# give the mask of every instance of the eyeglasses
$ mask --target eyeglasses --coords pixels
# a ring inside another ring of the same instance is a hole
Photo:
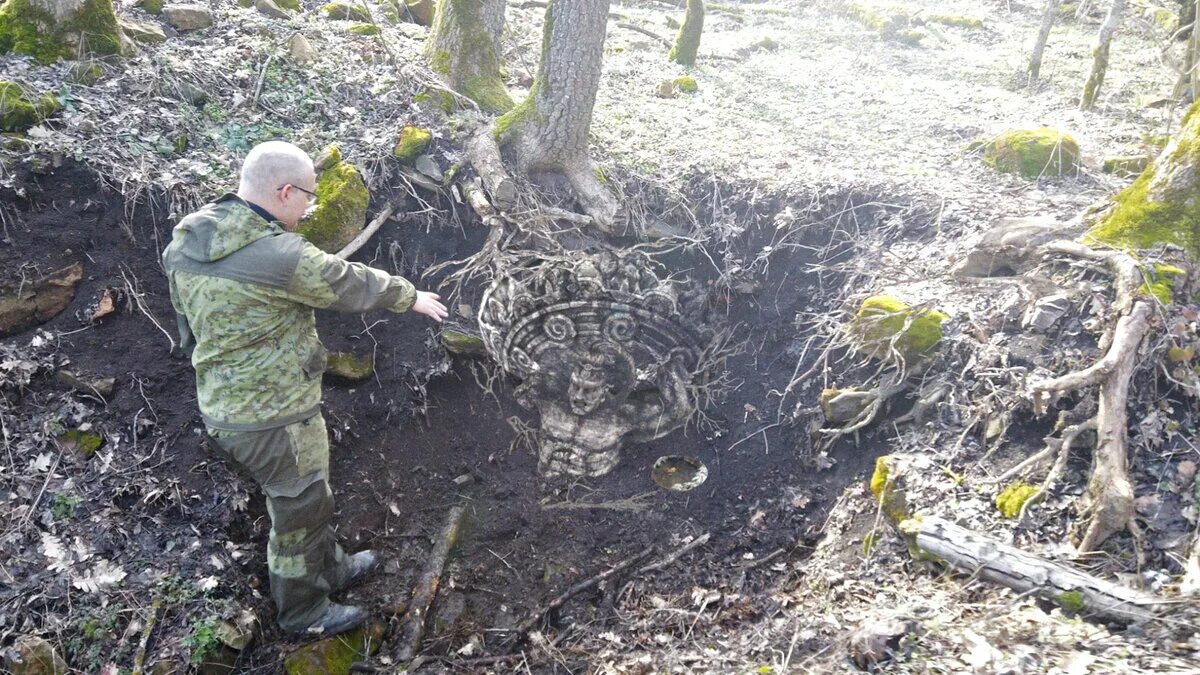
[[[314,202],[317,198],[316,193],[303,188],[298,186],[294,184],[286,184],[277,188],[277,191],[281,191],[290,185],[292,187],[304,193],[309,196],[309,202]]]

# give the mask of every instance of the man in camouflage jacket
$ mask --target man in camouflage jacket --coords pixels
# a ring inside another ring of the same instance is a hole
[[[367,615],[359,608],[334,604],[328,597],[364,576],[378,561],[372,551],[346,556],[335,539],[331,525],[333,502],[329,481],[329,444],[320,406],[326,355],[316,330],[313,308],[358,312],[381,309],[398,313],[413,310],[440,322],[447,314],[437,294],[418,291],[405,279],[325,253],[293,232],[314,199],[315,175],[311,159],[297,147],[283,142],[268,142],[252,148],[243,165],[238,193],[225,195],[179,222],[162,257],[184,349],[189,349],[196,376],[199,407],[209,434],[228,458],[246,470],[264,490],[272,523],[267,554],[271,591],[282,629],[291,633],[316,635],[338,633],[360,624]]]

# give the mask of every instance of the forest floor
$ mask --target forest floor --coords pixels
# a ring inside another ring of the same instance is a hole
[[[1013,292],[968,293],[948,272],[984,231],[1004,216],[1048,215],[1065,221],[1128,182],[1099,171],[1106,157],[1156,152],[1149,139],[1174,132],[1182,109],[1163,102],[1175,80],[1159,57],[1168,32],[1140,8],[1124,21],[1098,108],[1080,113],[1077,100],[1100,15],[1063,19],[1051,38],[1040,83],[1030,88],[1020,73],[1042,9],[1031,2],[908,2],[893,2],[917,24],[933,13],[980,18],[979,30],[927,24],[919,47],[888,39],[861,25],[841,3],[740,3],[709,11],[699,65],[685,70],[668,62],[655,39],[611,23],[593,131],[598,162],[638,223],[659,220],[686,228],[702,245],[675,271],[720,278],[710,299],[744,346],[727,361],[727,389],[704,409],[705,420],[649,445],[629,448],[612,475],[564,486],[538,482],[533,452],[520,444],[508,420],[527,417],[486,364],[449,357],[419,317],[318,315],[321,336],[331,350],[375,354],[376,376],[361,385],[327,384],[324,411],[331,431],[338,534],[349,550],[380,549],[385,568],[347,598],[393,624],[449,507],[466,502],[472,523],[444,583],[421,672],[824,672],[855,669],[846,652],[850,633],[903,616],[921,624],[896,672],[1198,672],[1200,637],[1185,610],[1147,626],[1105,626],[979,581],[928,571],[879,525],[866,481],[877,456],[902,450],[927,458],[920,507],[1051,557],[1071,559],[1065,532],[1087,468],[1081,456],[1064,489],[1020,523],[996,513],[992,478],[1038,449],[1054,423],[997,394],[1013,411],[979,420],[975,399],[950,397],[922,426],[881,424],[827,445],[809,433],[821,389],[870,379],[875,368],[830,345],[860,299],[884,290],[951,314],[937,370],[981,387],[995,383],[976,374],[1007,338],[1021,342]],[[403,209],[356,258],[416,279],[431,265],[472,255],[487,234],[450,191],[415,188],[389,157],[398,129],[409,120],[435,130],[434,155],[444,168],[461,161],[461,136],[472,115],[446,117],[413,99],[429,76],[419,65],[424,27],[382,25],[395,66],[377,39],[350,35],[305,0],[303,15],[283,22],[219,1],[212,29],[172,36],[89,86],[67,84],[67,70],[0,56],[4,74],[64,97],[66,112],[30,134],[29,147],[0,149],[0,267],[13,285],[79,261],[85,272],[68,309],[38,328],[0,341],[4,463],[0,467],[0,648],[29,633],[59,644],[74,671],[129,670],[149,617],[156,617],[148,662],[188,664],[225,654],[213,629],[251,612],[261,626],[252,645],[233,655],[239,672],[274,671],[297,644],[278,633],[265,586],[266,514],[259,493],[206,448],[189,363],[169,355],[173,317],[157,256],[178,216],[230,186],[240,157],[258,141],[282,136],[314,151],[335,142],[369,179],[375,212],[388,200]],[[1126,534],[1083,564],[1098,574],[1158,592],[1171,590],[1196,521],[1196,404],[1152,387],[1136,404],[1135,476],[1150,542],[1140,569]],[[1044,125],[1073,134],[1084,151],[1079,176],[1029,181],[994,172],[967,145],[1010,128]],[[506,661],[471,661],[512,651],[507,632],[571,585],[651,547],[651,562],[707,534],[707,542],[663,569],[625,574],[569,601]],[[1097,353],[1081,309],[1056,336],[1027,345],[1029,367],[1064,373]],[[542,9],[511,3],[505,49],[513,91],[536,68]],[[696,456],[710,468],[706,484],[684,495],[661,491],[648,469],[664,453]],[[613,4],[624,20],[668,38],[671,3]],[[61,370],[117,381],[111,395],[81,394],[54,377]],[[292,31],[304,32],[321,56],[309,67],[289,62],[285,42]],[[80,427],[105,439],[95,455],[83,455],[57,439]],[[685,73],[697,78],[698,92],[660,99],[659,83]],[[477,287],[452,297],[453,323],[469,326]],[[106,291],[118,300],[116,313],[90,319]],[[830,356],[814,378],[788,389],[821,355]],[[390,634],[372,665],[385,669],[395,645]],[[121,9],[131,19],[156,20],[135,8]]]

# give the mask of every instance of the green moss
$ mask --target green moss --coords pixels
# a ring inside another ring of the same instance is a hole
[[[27,97],[21,87],[14,82],[0,81],[0,132],[17,132],[24,131],[38,124],[62,108],[57,98],[49,94],[44,94],[35,101]]]
[[[380,35],[381,31],[378,26],[370,23],[359,23],[348,28],[347,31],[352,34],[362,36],[371,36]]]
[[[1019,515],[1026,502],[1040,491],[1039,487],[1018,480],[1008,486],[995,497],[995,506],[1005,518],[1013,518]]]
[[[146,12],[157,15],[161,13],[164,4],[164,0],[143,0],[140,6]],[[298,0],[292,0],[292,2],[296,2],[298,8]],[[282,3],[277,3],[282,6]]]
[[[284,660],[284,668],[287,675],[309,675],[348,674],[353,663],[378,652],[384,632],[384,625],[377,623],[373,623],[344,634],[327,638],[300,648],[286,656]]]
[[[695,93],[698,89],[698,85],[694,77],[686,75],[674,79],[672,83],[679,91],[686,93]]]
[[[412,164],[418,157],[426,152],[432,140],[432,134],[428,131],[410,124],[405,126],[401,131],[396,145],[393,152],[394,156],[407,164]]]
[[[93,55],[116,55],[121,53],[120,34],[111,0],[85,0],[79,9],[60,23],[54,21],[50,14],[26,0],[8,0],[0,6],[0,53],[14,52],[31,56],[40,63],[49,64],[61,59],[75,58],[81,53]],[[81,48],[80,41],[85,41]]]
[[[1055,596],[1055,601],[1064,609],[1074,614],[1080,613],[1085,607],[1084,597],[1082,592],[1076,591],[1067,591]]]
[[[426,46],[425,54],[432,70],[442,76],[449,86],[473,101],[487,112],[504,113],[512,109],[515,105],[501,77],[503,66],[501,56],[490,31],[480,19],[480,8],[469,0],[446,0],[450,5],[441,5],[432,18],[431,37]],[[454,54],[447,49],[450,45],[445,35],[456,34],[458,41],[454,46]]]
[[[938,344],[942,337],[942,323],[949,317],[938,310],[914,309],[894,297],[882,295],[866,298],[857,312],[853,328],[869,350],[881,357],[890,357],[893,347],[906,360],[918,358]]]
[[[1185,270],[1173,265],[1163,264],[1155,264],[1146,282],[1141,285],[1139,292],[1155,298],[1164,305],[1171,304],[1174,285],[1178,278],[1186,274]]]
[[[275,0],[276,5],[283,9],[295,11],[299,12],[301,9],[301,5],[299,0]]]
[[[351,4],[343,2],[331,2],[321,7],[320,11],[330,19],[355,21],[360,22],[369,23],[371,19],[370,15],[366,9],[358,4]]]
[[[944,15],[936,14],[926,17],[927,22],[937,23],[948,26],[969,29],[982,29],[984,26],[983,20],[975,17],[955,15]]]
[[[892,456],[882,456],[876,459],[875,469],[870,481],[870,490],[880,505],[882,513],[892,522],[897,524],[911,517],[904,492],[896,489],[895,478],[892,465],[893,460]]]
[[[474,101],[487,111],[495,113],[502,113],[512,109],[515,105],[502,79],[498,76],[479,75],[467,79],[461,86],[461,93]]]
[[[1190,346],[1186,347],[1173,346],[1168,351],[1168,360],[1174,364],[1187,363],[1195,358],[1196,352],[1195,348]]]
[[[469,357],[478,357],[486,355],[486,350],[482,338],[478,336],[450,329],[443,329],[440,335],[441,343],[447,351],[453,354]]]
[[[1030,179],[1059,176],[1068,173],[1075,174],[1079,171],[1080,151],[1077,142],[1066,134],[1045,127],[1037,129],[1009,131],[1001,134],[985,146],[983,156],[984,162],[999,171],[1018,175]]]
[[[103,440],[101,436],[95,432],[77,429],[66,432],[57,439],[63,444],[72,447],[77,451],[84,455],[89,457],[95,454],[103,445]]]
[[[685,18],[677,34],[676,39],[668,54],[668,59],[685,66],[691,66],[695,63],[703,29],[705,14],[705,8],[703,0],[687,0]]]
[[[536,105],[536,99],[539,84],[537,80],[524,100],[509,111],[496,119],[494,134],[498,143],[502,145],[512,140],[519,128],[528,123],[535,123],[541,119],[541,115],[538,111]]]
[[[904,29],[906,30],[897,31],[894,35],[895,40],[905,45],[913,47],[921,46],[921,41],[927,36],[926,32],[920,29]]]
[[[331,144],[324,149],[317,158],[314,163],[315,171],[322,172],[336,165],[342,161],[342,156],[339,147],[335,144]]]
[[[93,86],[103,75],[103,70],[98,64],[91,62],[80,62],[72,65],[68,72],[67,80],[72,83],[87,86]]]
[[[450,74],[451,58],[449,52],[442,50],[437,50],[430,59],[430,67],[433,72],[446,77]]]
[[[1132,176],[1137,175],[1144,171],[1150,164],[1151,158],[1145,155],[1133,155],[1131,156],[1121,156],[1109,158],[1104,161],[1102,168],[1103,172],[1120,176]]]
[[[348,162],[341,162],[320,173],[317,184],[317,206],[311,216],[303,221],[297,231],[318,247],[328,252],[335,252],[351,240],[364,227],[369,199],[369,192],[358,170]]]
[[[372,354],[360,356],[350,353],[330,353],[328,357],[327,367],[325,375],[334,379],[350,382],[359,382],[367,379],[373,374],[374,358]]]

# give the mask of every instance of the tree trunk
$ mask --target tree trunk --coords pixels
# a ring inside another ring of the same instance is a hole
[[[692,66],[695,62],[703,28],[705,13],[705,8],[703,0],[687,0],[686,12],[684,20],[676,38],[675,44],[669,53],[668,58],[684,66]]]
[[[1047,0],[1046,8],[1043,15],[1040,29],[1032,53],[1028,69],[1029,77],[1031,82],[1038,80],[1044,51],[1051,31],[1057,17],[1062,0]]]
[[[129,53],[135,49],[124,37],[118,25],[111,0],[8,0],[0,5],[0,53],[12,52],[29,55],[40,63],[49,64],[61,59],[72,59]]]
[[[496,121],[496,136],[500,143],[511,148],[519,169],[526,172],[544,171],[561,173],[569,180],[583,209],[603,231],[611,228],[618,208],[616,199],[601,182],[596,174],[588,153],[588,137],[601,71],[603,45],[606,35],[609,0],[550,0],[546,12],[541,60],[535,80],[527,99]]]
[[[499,40],[504,24],[505,0],[440,0],[424,52],[433,70],[443,78],[449,88],[468,97],[488,112],[503,113],[512,109],[514,104],[500,75],[501,55]]]
[[[1120,22],[1127,0],[1113,0],[1107,15],[1099,33],[1097,45],[1093,51],[1093,62],[1091,71],[1084,87],[1080,105],[1081,109],[1087,110],[1093,107],[1101,89],[1108,65],[1112,37]]]

